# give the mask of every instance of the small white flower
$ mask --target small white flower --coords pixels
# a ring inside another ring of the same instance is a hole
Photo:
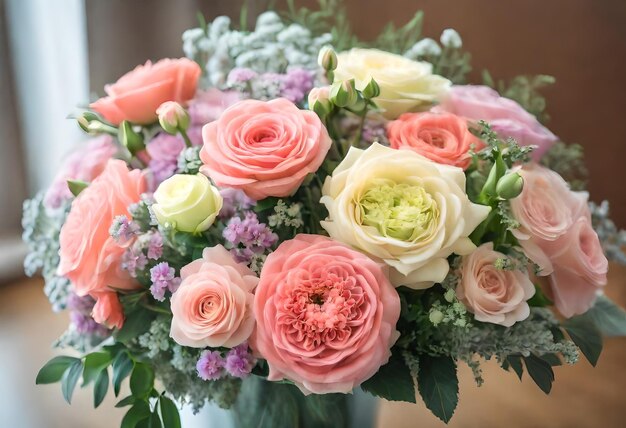
[[[406,55],[411,58],[416,58],[429,55],[436,56],[440,55],[442,50],[436,41],[430,38],[424,38],[413,45]]]
[[[449,28],[444,30],[440,38],[442,45],[453,48],[458,48],[462,47],[462,41],[461,37],[457,31]]]
[[[269,26],[277,24],[282,24],[280,17],[273,11],[266,11],[258,16],[256,24],[256,30],[258,31],[260,27]]]
[[[210,38],[214,39],[218,39],[222,35],[230,31],[230,18],[226,16],[219,16],[212,22],[210,26],[209,33]]]

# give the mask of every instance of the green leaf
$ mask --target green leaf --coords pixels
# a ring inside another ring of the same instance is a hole
[[[549,394],[555,377],[551,365],[546,361],[532,354],[529,356],[524,358],[524,359],[528,373],[537,385],[544,393]]]
[[[67,180],[67,184],[70,191],[75,197],[77,196],[85,189],[89,186],[89,183],[83,181],[77,180]]]
[[[521,380],[523,373],[523,367],[520,355],[511,355],[507,357],[506,361],[509,365],[514,371],[517,375],[520,380]]]
[[[448,357],[433,357],[424,355],[419,359],[418,384],[418,388],[421,395],[427,408],[431,410],[433,414],[446,423],[450,421],[458,403],[458,380],[456,372],[456,364],[452,358]]]
[[[111,356],[109,352],[103,351],[95,352],[89,354],[85,357],[83,375],[83,387],[91,382],[96,380],[99,375],[104,368],[108,367],[111,361]]]
[[[127,352],[120,352],[116,357],[112,364],[113,370],[113,383],[114,393],[116,397],[119,395],[120,388],[123,381],[131,372],[133,368],[133,362],[129,357]]]
[[[148,428],[162,428],[162,426],[160,418],[157,410],[155,408],[155,411],[150,415],[149,419]]]
[[[602,334],[608,337],[622,336],[626,336],[626,311],[625,311],[605,296],[600,296],[593,307],[585,314],[593,319],[596,326]]]
[[[272,209],[276,206],[279,199],[280,198],[273,197],[269,197],[256,202],[255,208],[253,208],[255,212],[262,212],[267,210]]]
[[[130,387],[132,394],[136,397],[147,397],[153,389],[154,381],[154,371],[148,364],[142,363],[136,363],[132,372],[130,379]]]
[[[109,379],[108,370],[104,368],[99,374],[95,382],[94,389],[94,407],[97,408],[101,404],[105,397],[108,390],[109,384]]]
[[[63,395],[66,401],[71,405],[71,399],[76,385],[81,375],[83,366],[81,360],[75,360],[69,367],[64,374],[62,378],[62,384],[61,386]]]
[[[585,314],[568,319],[562,324],[572,340],[579,348],[588,361],[595,367],[596,365],[602,350],[602,337],[599,331],[595,325],[593,319]]]
[[[121,423],[121,428],[135,428],[139,422],[146,419],[150,417],[150,408],[147,402],[142,400],[135,403],[124,416]]]
[[[123,326],[115,335],[118,342],[124,343],[133,339],[146,332],[149,328],[154,315],[149,310],[140,309],[129,313],[128,314]]]
[[[175,404],[172,400],[165,396],[161,396],[159,400],[161,414],[165,428],[181,428],[181,424],[180,417],[178,409]]]
[[[557,354],[545,354],[541,356],[541,358],[553,367],[562,365],[562,361],[561,360]]]
[[[115,404],[115,407],[118,408],[125,407],[129,405],[133,405],[135,403],[136,399],[133,395],[129,395]]]
[[[360,385],[362,389],[376,396],[392,401],[402,401],[416,403],[416,396],[413,377],[409,369],[401,358],[392,356],[388,363],[380,368],[378,372],[372,377]]]
[[[40,370],[35,381],[37,385],[54,383],[60,381],[67,368],[73,363],[80,360],[77,358],[66,356],[57,356],[48,361]]]
[[[535,294],[527,302],[530,307],[541,307],[552,306],[553,302],[545,295],[540,287],[536,284],[534,284],[535,288]]]

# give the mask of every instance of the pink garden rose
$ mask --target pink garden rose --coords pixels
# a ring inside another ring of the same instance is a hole
[[[502,97],[494,90],[486,86],[464,85],[457,85],[452,87],[439,106],[435,107],[434,111],[446,111],[476,122],[483,120],[489,123],[494,131],[502,138],[513,137],[521,146],[536,145],[537,147],[533,152],[533,157],[537,162],[559,138],[538,122],[536,118],[513,100]]]
[[[113,138],[109,135],[102,135],[86,142],[83,147],[71,154],[66,160],[62,168],[57,175],[45,195],[44,204],[47,208],[59,208],[64,200],[72,199],[72,195],[68,187],[67,180],[77,180],[90,182],[98,176],[104,169],[107,163],[117,152],[117,148],[114,143]]]
[[[221,91],[215,88],[211,88],[206,90],[197,92],[195,97],[189,103],[188,110],[190,117],[192,126],[202,126],[217,119],[226,109],[240,100],[242,95],[235,91]]]
[[[585,312],[590,309],[594,302],[598,291],[607,283],[608,261],[604,254],[596,232],[592,228],[589,216],[583,215],[573,224],[572,228],[555,243],[550,254],[554,269],[549,281],[550,285],[549,293],[559,311],[568,318]]]
[[[89,106],[107,120],[115,125],[119,125],[124,120],[139,124],[149,124],[157,120],[156,110],[163,103],[167,101],[175,101],[179,103],[183,103],[193,98],[201,72],[199,65],[195,62],[186,58],[178,59],[163,59],[154,64],[149,61],[122,76],[116,83],[105,86],[106,97],[101,98]]]
[[[469,255],[463,258],[461,272],[461,280],[456,290],[457,296],[474,315],[476,320],[510,327],[516,322],[526,319],[530,314],[530,309],[527,302],[536,292],[533,284],[526,273],[519,270],[509,270],[497,269],[495,265],[496,260],[507,257],[503,254],[493,250],[493,243],[490,242],[482,245]]]
[[[511,209],[514,217],[520,224],[520,228],[512,230],[527,256],[541,268],[539,275],[543,276],[550,275],[548,293],[553,299],[556,307],[564,316],[569,317],[586,312],[592,305],[599,287],[605,285],[608,268],[608,262],[604,254],[598,237],[591,225],[590,211],[587,204],[588,196],[587,192],[573,192],[558,174],[544,167],[536,165],[527,165],[519,171],[524,180],[524,187],[521,195],[511,201]]]
[[[219,245],[204,250],[202,259],[195,260],[181,269],[181,284],[171,299],[171,308],[173,316],[170,335],[180,345],[199,348],[210,347],[235,347],[248,339],[254,328],[254,319],[252,310],[253,296],[252,291],[259,281],[256,275],[244,264],[236,262],[230,252]]]
[[[141,288],[120,265],[125,249],[110,236],[109,229],[116,216],[123,215],[130,216],[128,206],[139,201],[141,194],[145,191],[146,183],[140,170],[129,171],[125,163],[120,160],[109,160],[103,172],[73,201],[71,209],[60,233],[60,261],[58,273],[71,281],[75,292],[80,296],[90,295],[97,300],[93,315],[95,320],[100,323],[110,322],[118,328],[122,326],[123,318],[117,297],[111,288],[124,289]],[[106,302],[98,302],[102,298],[106,298]]]
[[[280,98],[270,101],[246,100],[238,102],[226,110],[219,119],[206,125],[203,129],[204,146],[200,154],[204,166],[200,170],[212,179],[217,186],[242,189],[250,198],[260,200],[270,196],[283,197],[293,194],[304,180],[307,174],[314,172],[320,167],[332,143],[327,131],[317,115],[310,111],[301,110],[288,100]]]
[[[477,150],[483,147],[483,143],[469,131],[466,120],[453,114],[447,113],[404,113],[396,120],[389,122],[387,135],[391,147],[395,149],[406,149],[414,151],[440,164],[452,165],[465,169],[469,166],[471,159],[469,152],[472,147]]]
[[[255,292],[254,309],[257,325],[251,340],[251,347],[258,355],[267,360],[270,369],[268,380],[275,381],[285,378],[294,381],[304,393],[347,393],[375,374],[382,365],[386,364],[390,356],[390,349],[399,336],[396,327],[400,312],[399,296],[387,278],[386,267],[343,244],[322,236],[300,234],[293,239],[284,242],[268,256],[261,273],[261,279]]]

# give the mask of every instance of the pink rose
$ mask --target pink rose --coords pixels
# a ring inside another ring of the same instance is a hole
[[[115,217],[119,215],[129,215],[128,206],[139,201],[141,194],[145,191],[146,183],[140,170],[129,171],[125,163],[120,160],[109,160],[103,172],[73,201],[70,212],[60,232],[60,262],[58,270],[59,274],[66,277],[72,282],[74,290],[79,296],[90,295],[98,300],[103,297],[107,297],[107,303],[96,304],[98,310],[94,310],[94,317],[99,323],[114,316],[116,327],[121,325],[119,315],[108,314],[110,310],[117,312],[118,307],[113,301],[112,288],[125,289],[132,289],[141,287],[121,266],[121,261],[125,248],[116,243],[108,232]]]
[[[154,64],[149,61],[122,76],[116,83],[105,86],[106,96],[91,104],[90,107],[114,125],[118,125],[124,120],[139,124],[149,124],[157,120],[156,110],[163,103],[167,101],[174,101],[182,103],[192,98],[196,90],[198,80],[201,74],[201,70],[197,63],[186,58],[179,59],[163,59]]]
[[[314,172],[320,167],[332,143],[327,131],[316,114],[310,111],[299,110],[294,104],[285,99],[280,98],[268,102],[253,100],[240,101],[227,109],[217,121],[207,124],[203,129],[204,146],[199,155],[204,165],[200,170],[210,177],[218,187],[240,188],[250,197],[258,201],[269,196],[284,197],[293,194],[304,180],[307,174]]]
[[[390,356],[390,349],[399,336],[396,327],[400,312],[399,296],[387,278],[386,267],[343,244],[322,236],[300,234],[293,239],[284,242],[268,256],[261,273],[261,279],[255,292],[254,309],[257,325],[251,340],[251,347],[258,355],[267,360],[270,369],[268,380],[276,381],[285,378],[292,380],[306,393],[347,393],[375,374],[382,365],[386,364]]]
[[[553,270],[550,254],[554,242],[569,231],[576,220],[588,210],[587,205],[588,196],[587,192],[574,192],[570,190],[568,184],[555,172],[539,165],[527,164],[521,170],[517,171],[524,179],[524,184],[522,192],[518,197],[511,200],[511,210],[514,217],[520,224],[519,228],[512,230],[513,235],[517,238],[528,257],[540,267],[542,276],[550,274]]]
[[[112,291],[107,292],[97,293],[97,300],[92,311],[92,317],[97,323],[111,327],[115,327],[119,329],[123,326],[124,320],[123,308],[116,293]]]
[[[170,335],[180,345],[199,348],[210,347],[235,347],[248,339],[253,330],[255,322],[252,311],[253,296],[252,291],[259,281],[255,274],[244,264],[236,262],[230,252],[219,245],[204,250],[202,259],[196,260],[181,269],[182,282],[171,298],[171,308],[173,316]]]
[[[445,113],[425,113],[404,113],[397,120],[391,121],[388,125],[388,139],[391,147],[395,149],[406,149],[414,151],[440,164],[452,165],[465,169],[469,166],[471,159],[469,152],[472,146],[477,150],[483,147],[483,143],[469,131],[466,120],[453,114]]]
[[[493,250],[493,243],[490,242],[482,245],[469,255],[462,258],[461,279],[456,290],[457,296],[474,315],[476,320],[510,327],[516,322],[526,319],[531,312],[527,302],[536,292],[533,284],[526,273],[518,270],[502,270],[495,267],[496,260],[507,257],[503,254]]]
[[[434,111],[446,111],[476,122],[483,120],[489,123],[494,131],[502,138],[513,137],[521,146],[532,145],[538,146],[533,152],[533,158],[538,161],[558,138],[546,128],[538,122],[536,118],[513,100],[502,97],[494,90],[486,86],[462,85],[453,86],[439,106],[435,107]]]
[[[77,180],[89,182],[96,178],[104,169],[107,163],[116,153],[117,149],[110,135],[102,135],[86,142],[84,146],[70,155],[66,160],[63,167],[57,175],[45,195],[44,204],[47,208],[59,208],[64,200],[72,199],[72,195],[68,187],[67,180]]]
[[[198,126],[202,126],[217,119],[226,109],[240,100],[242,95],[235,91],[221,91],[215,88],[211,88],[204,91],[198,91],[193,99],[189,103],[188,111],[190,116],[192,125]]]
[[[604,254],[598,237],[591,225],[589,216],[583,214],[573,225],[568,232],[555,242],[550,253],[554,271],[550,277],[550,294],[558,310],[567,318],[584,313],[592,307],[599,289],[607,283],[608,261]]]

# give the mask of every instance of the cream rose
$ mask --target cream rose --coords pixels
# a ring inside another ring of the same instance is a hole
[[[373,77],[380,87],[380,95],[374,100],[379,107],[384,110],[383,115],[388,119],[394,119],[408,111],[414,111],[422,108],[426,109],[439,100],[446,94],[451,85],[450,81],[441,76],[432,74],[432,64],[425,62],[419,62],[411,60],[402,56],[374,49],[360,49],[356,48],[349,51],[343,52],[338,55],[338,65],[334,73],[335,82],[355,78],[356,89],[363,90]]]
[[[461,280],[456,290],[457,296],[474,315],[476,320],[510,327],[516,322],[526,319],[531,312],[527,301],[535,294],[535,288],[528,275],[519,270],[504,270],[496,268],[495,261],[506,258],[504,254],[493,250],[493,243],[490,242],[482,245],[469,255],[463,258],[461,272]]]
[[[211,185],[208,178],[202,174],[192,175],[177,174],[161,183],[154,194],[155,203],[152,207],[155,216],[160,224],[172,223],[177,230],[192,233],[201,232],[209,228],[213,223],[222,207],[223,201],[218,189]]]
[[[252,306],[254,297],[252,291],[259,281],[256,275],[242,263],[237,263],[229,252],[222,245],[204,249],[202,259],[195,260],[181,269],[182,282],[171,298],[172,321],[170,336],[180,345],[200,348],[222,346],[231,348],[242,343],[250,337],[254,328],[254,319]]]
[[[453,253],[466,256],[476,248],[468,236],[486,217],[490,211],[489,207],[472,203],[465,192],[465,176],[462,169],[433,162],[411,151],[395,150],[375,143],[366,150],[351,148],[348,154],[324,184],[322,202],[327,207],[329,215],[326,221],[320,223],[332,238],[350,245],[383,260],[392,267],[391,279],[395,286],[404,285],[414,288],[426,288],[444,279],[450,269],[446,258]]]

